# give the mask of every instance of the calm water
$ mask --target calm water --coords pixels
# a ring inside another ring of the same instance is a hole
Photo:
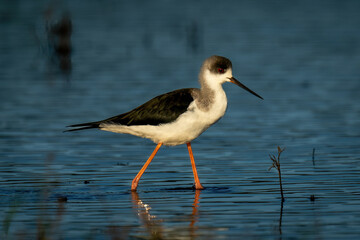
[[[248,1],[184,1],[179,5],[165,1],[108,1],[87,1],[86,6],[77,1],[3,1],[0,5],[0,114],[0,205],[1,239],[281,239],[353,239],[360,236],[360,30],[360,1]],[[161,93],[184,87],[197,87],[197,74],[203,60],[213,54],[226,56],[232,60],[236,78],[264,97],[262,101],[232,84],[225,85],[229,103],[225,117],[192,143],[200,179],[206,190],[192,191],[193,176],[186,146],[162,147],[140,182],[137,193],[131,193],[130,186],[132,180],[156,145],[145,139],[93,130],[63,134],[66,125],[98,120],[127,111]],[[286,148],[281,157],[283,184],[286,201],[281,205],[277,173],[274,169],[267,171],[272,163],[268,154],[277,154],[277,145]]]

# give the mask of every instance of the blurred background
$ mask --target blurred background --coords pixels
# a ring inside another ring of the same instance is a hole
[[[360,236],[360,201],[359,197],[360,165],[360,2],[355,0],[301,1],[270,0],[258,1],[95,1],[50,1],[0,0],[0,219],[3,223],[0,236],[4,239],[130,239],[227,239],[235,236],[250,239],[274,238],[313,239],[349,238]],[[186,146],[161,149],[144,176],[136,194],[129,191],[132,180],[155,146],[152,142],[131,136],[97,131],[63,133],[66,125],[99,120],[128,111],[157,95],[180,88],[198,87],[197,76],[203,60],[212,55],[222,55],[232,60],[234,77],[263,97],[262,101],[232,84],[224,84],[228,97],[228,110],[224,118],[192,143],[201,182],[208,188],[200,193],[191,189],[193,178]],[[267,171],[272,164],[268,154],[277,154],[277,146],[285,147],[281,161],[286,202],[281,204],[276,170]]]

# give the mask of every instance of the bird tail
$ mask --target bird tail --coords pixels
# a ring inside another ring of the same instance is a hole
[[[101,122],[88,122],[90,123],[85,123],[70,125],[66,127],[72,128],[74,129],[65,130],[64,132],[68,132],[82,130],[95,128],[99,128],[99,126]]]

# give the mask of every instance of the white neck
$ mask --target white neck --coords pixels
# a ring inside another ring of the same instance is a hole
[[[219,111],[223,111],[225,112],[227,104],[227,100],[226,95],[222,87],[222,84],[227,81],[224,75],[217,75],[212,73],[207,69],[200,72],[199,81],[201,86],[200,93],[196,101],[200,109],[204,111],[209,111],[212,107],[218,108],[219,106]],[[225,74],[231,76],[231,69],[229,69],[229,73]]]

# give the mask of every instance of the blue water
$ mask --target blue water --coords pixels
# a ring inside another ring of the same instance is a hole
[[[252,1],[183,1],[179,3],[164,1],[85,1],[7,1],[0,3],[0,117],[0,203],[1,239],[301,239],[352,239],[360,236],[360,104],[360,14],[360,1]],[[224,118],[191,143],[200,179],[206,190],[192,191],[193,177],[186,146],[162,147],[141,180],[136,194],[130,191],[131,181],[156,146],[146,139],[93,130],[63,134],[66,125],[103,119],[129,110],[159,94],[183,87],[198,87],[197,76],[202,60],[214,54],[226,56],[233,61],[233,76],[266,99],[262,101],[232,84],[224,84],[228,97],[228,110]],[[268,154],[277,154],[277,145],[285,148],[280,159],[285,200],[282,206],[276,169],[268,170],[272,163]],[[70,34],[54,30],[61,19],[71,21]],[[55,51],[60,44],[71,50]]]

